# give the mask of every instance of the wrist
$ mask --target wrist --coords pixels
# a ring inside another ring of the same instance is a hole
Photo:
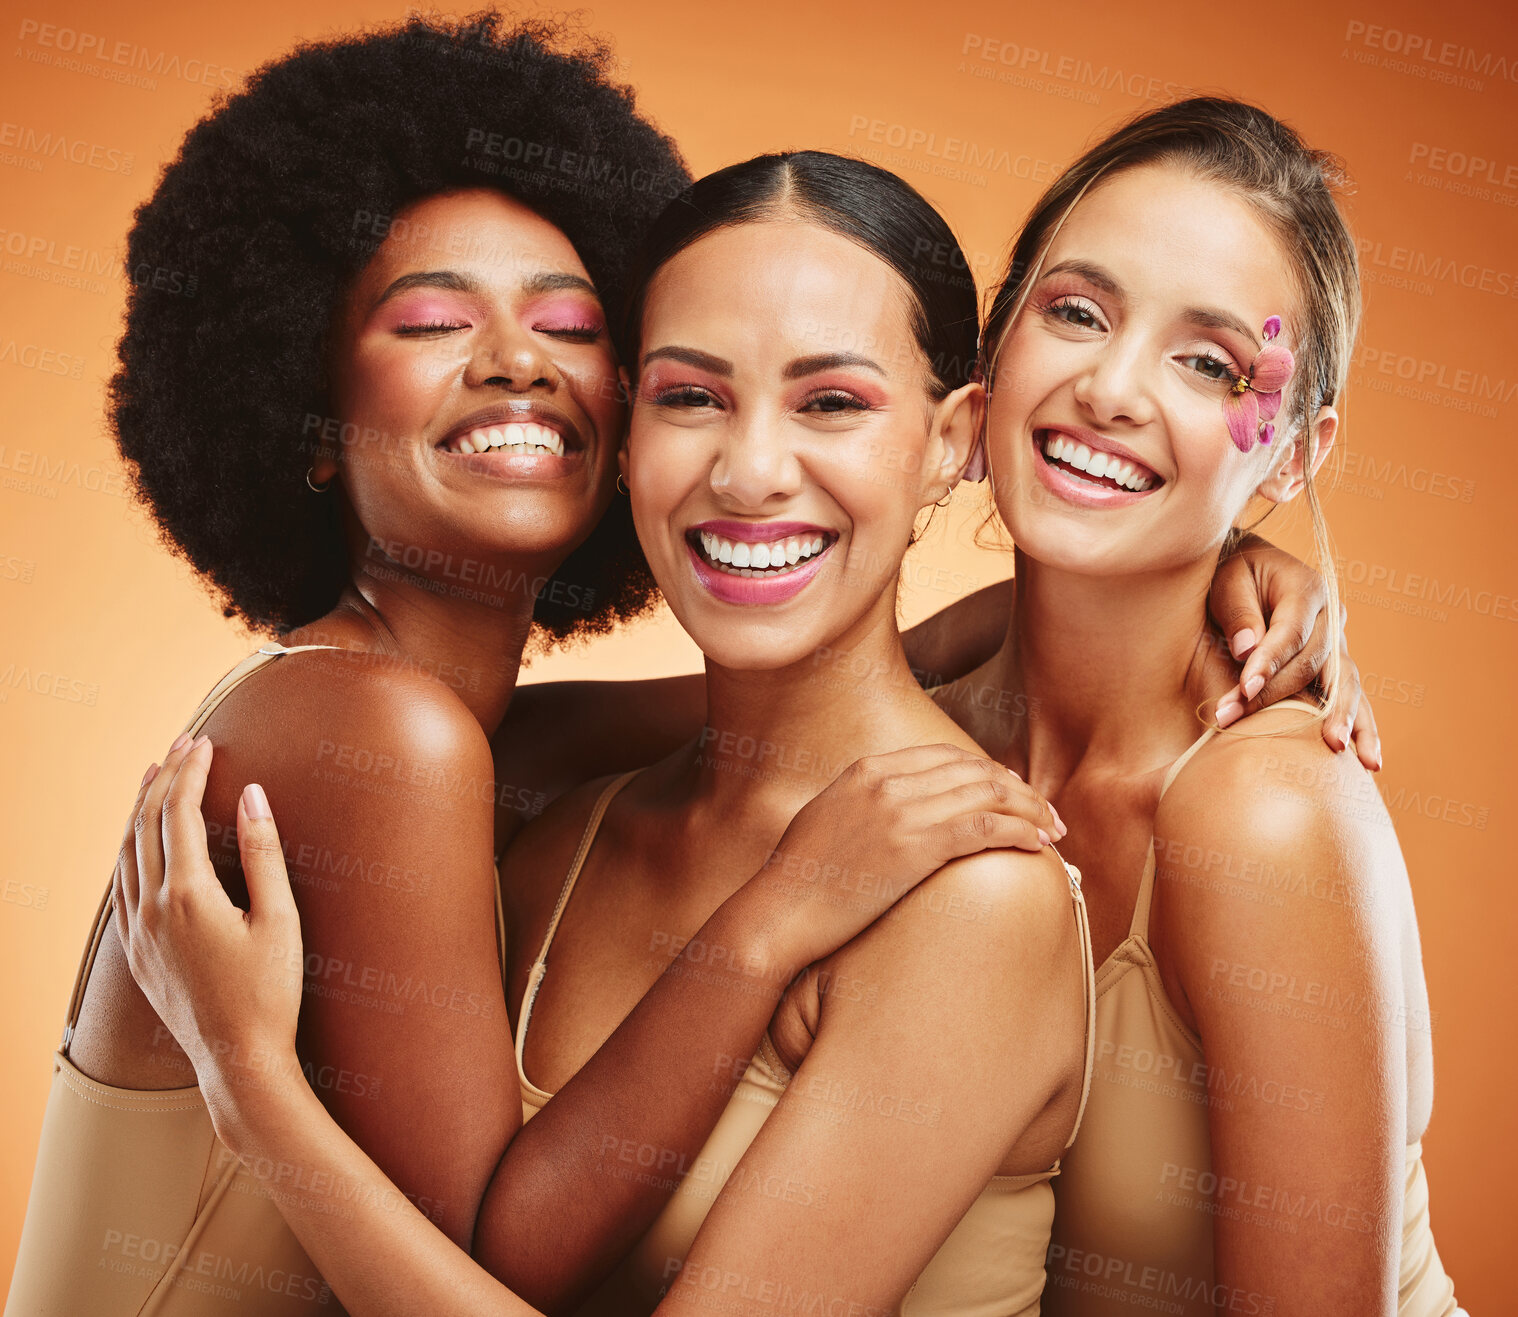
[[[199,1082],[217,1137],[239,1156],[257,1151],[267,1134],[287,1124],[293,1111],[311,1093],[293,1046],[251,1046],[231,1048],[209,1060]]]
[[[793,907],[780,899],[782,895],[767,877],[769,870],[761,870],[719,907],[691,940],[683,954],[694,960],[699,956],[702,968],[722,970],[744,980],[771,986],[777,999],[799,971],[815,958],[808,953],[800,922]]]

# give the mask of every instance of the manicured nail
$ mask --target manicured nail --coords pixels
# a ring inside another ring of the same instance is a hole
[[[1244,683],[1243,691],[1246,698],[1251,700],[1257,696],[1265,683],[1265,678],[1257,673]]]
[[[1254,631],[1248,627],[1235,633],[1230,640],[1230,649],[1233,657],[1238,658],[1254,647],[1257,642],[1257,638]]]
[[[1047,846],[1051,844],[1051,839],[1049,834],[1043,828],[1038,828],[1038,836],[1042,846]]]
[[[1050,810],[1058,829],[1058,837],[1063,838],[1068,832],[1068,828],[1064,823],[1056,808],[1050,803]]]
[[[243,808],[250,820],[268,819],[273,816],[265,794],[260,784],[250,783],[245,788],[243,794]]]
[[[1243,706],[1236,698],[1231,697],[1219,703],[1215,713],[1215,719],[1220,727],[1226,727],[1238,718],[1242,712]]]
[[[1383,764],[1383,758],[1379,751],[1374,754],[1374,760],[1373,771],[1381,771]]]
[[[139,786],[145,786],[150,783],[157,774],[159,767],[158,763],[153,763],[147,768]]]
[[[205,734],[201,734],[200,736],[196,737],[193,743],[193,748],[197,748],[209,742],[209,737]]]
[[[181,733],[172,743],[169,749],[169,753],[172,754],[176,752],[186,745],[190,743],[191,739],[189,733]]]

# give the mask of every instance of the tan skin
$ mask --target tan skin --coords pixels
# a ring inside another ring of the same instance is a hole
[[[494,948],[488,947],[488,828],[466,802],[430,799],[411,812],[331,789],[310,793],[306,776],[323,755],[319,726],[328,736],[483,780],[488,771],[476,733],[488,731],[509,697],[526,628],[521,609],[452,609],[424,582],[396,580],[387,564],[383,573],[361,572],[344,608],[286,640],[341,644],[398,656],[392,661],[318,654],[282,661],[226,701],[209,730],[223,750],[206,792],[206,815],[227,836],[236,815],[232,783],[257,778],[267,783],[292,841],[316,837],[329,847],[383,855],[393,869],[449,874],[449,891],[458,897],[457,925],[444,963],[430,962],[438,939],[419,937],[414,905],[386,901],[377,911],[365,890],[325,911],[303,889],[300,902],[308,949],[328,963],[346,960],[417,970],[467,987],[495,1011]],[[436,341],[421,358],[416,388],[433,399],[420,435],[408,388],[387,396],[398,361],[379,352],[373,386],[355,390],[350,418],[397,439],[377,454],[347,453],[342,486],[354,509],[377,524],[355,523],[355,561],[362,563],[369,533],[463,554],[490,553],[501,574],[542,575],[586,527],[608,489],[571,489],[577,529],[545,550],[534,537],[556,505],[529,504],[533,538],[505,543],[520,525],[492,502],[469,501],[440,513],[437,482],[422,478],[423,499],[413,500],[406,481],[425,471],[433,440],[457,418],[511,390],[518,376],[557,398],[574,371],[539,368],[540,331],[521,332],[527,276],[535,272],[575,275],[576,266],[556,230],[527,223],[534,236],[553,248],[550,261],[518,261],[513,283],[499,261],[475,273],[492,334],[475,334],[468,353]],[[415,1121],[410,1109],[349,1113],[331,1094],[323,1097],[405,1187],[430,1206],[454,1239],[466,1233],[499,1143],[515,1123],[508,1068],[495,1053],[503,1039],[491,1024],[488,1040],[453,1021],[419,1020],[416,1054],[399,1055],[392,1021],[379,1047],[371,1018],[344,1019],[336,1008],[308,1001],[301,1020],[304,1055],[328,1065],[339,1053],[385,1079],[387,1092],[415,1091],[426,1104],[444,1087],[459,1104],[460,1122]],[[166,1062],[142,1060],[165,1047],[159,1020],[129,981],[114,934],[110,934],[87,999],[74,1054],[81,1067],[109,1083],[163,1087]],[[512,723],[496,736],[496,756],[522,768],[502,780],[544,782],[551,796],[590,771],[619,767],[633,755],[612,738],[592,734],[607,727],[582,688],[563,693],[537,688],[541,698],[525,710],[526,727],[568,693],[589,723],[584,737],[563,734],[569,717],[550,724],[560,736],[522,738],[544,749],[541,765],[505,744]],[[487,250],[511,252],[520,241],[521,211],[492,192],[434,199],[415,209],[427,219],[410,230],[440,235],[453,223],[474,233],[513,214]],[[667,744],[668,724],[640,711],[669,708],[676,726],[696,724],[690,680],[648,684],[650,697],[625,724],[657,749]],[[365,274],[365,283],[438,267],[432,253],[386,244]],[[583,435],[590,435],[594,404],[616,396],[603,385],[609,361],[603,344],[584,384]],[[418,674],[450,666],[471,673],[466,700]],[[925,629],[926,666],[952,667],[942,625]],[[460,1098],[459,1063],[442,1055],[463,1052],[480,1093]],[[699,1119],[666,1136],[699,1145]],[[417,1129],[447,1130],[447,1148],[430,1146]],[[144,865],[163,877],[161,848],[146,847]],[[605,756],[598,762],[558,750],[584,744]],[[593,461],[610,483],[597,424]],[[457,1138],[460,1130],[479,1130],[472,1147]],[[252,690],[268,691],[270,702],[252,703]],[[317,480],[332,476],[331,462],[318,465]],[[398,410],[365,416],[370,403]],[[429,920],[438,906],[434,886],[427,907]],[[971,628],[976,645],[986,642],[980,626]],[[503,809],[506,829],[519,822]],[[498,354],[517,353],[504,368]]]
[[[924,696],[902,657],[893,617],[899,556],[916,514],[951,486],[980,420],[980,388],[972,384],[939,404],[924,428],[920,361],[808,367],[807,323],[862,325],[865,342],[899,342],[908,335],[899,281],[881,261],[843,237],[789,221],[739,226],[701,239],[661,269],[648,294],[641,372],[625,463],[641,540],[670,606],[707,653],[708,741],[791,746],[801,767],[755,778],[690,745],[643,772],[612,802],[556,937],[524,1052],[526,1075],[551,1093],[575,1073],[662,970],[659,933],[687,937],[770,849],[788,817],[852,757],[941,738],[975,748]],[[827,1218],[739,1191],[724,1193],[691,1253],[690,1265],[743,1266],[879,1304],[897,1301],[990,1173],[1036,1171],[1058,1158],[1079,1101],[1082,992],[1066,885],[1056,863],[1022,877],[1007,856],[1006,872],[964,861],[929,880],[934,889],[1000,892],[986,938],[949,936],[948,921],[912,906],[832,958],[835,972],[882,986],[873,1006],[814,997],[785,1039],[788,1063],[816,1082],[891,1084],[941,1095],[946,1125],[913,1144],[914,1131],[830,1132],[805,1115],[805,1100],[785,1098],[740,1166],[762,1176],[801,1165],[830,1188]],[[749,526],[797,520],[836,538],[826,567],[793,602],[749,609],[711,596],[688,563],[687,531],[715,517]],[[512,999],[522,992],[597,784],[569,796],[510,850],[515,908],[509,920]],[[920,1229],[921,1253],[887,1259],[852,1226],[892,1145],[896,1188]],[[960,1091],[942,1076],[952,1057],[972,1072],[993,1018],[1038,1038],[1015,1060],[1000,1034],[1002,1102],[986,1091]],[[1002,938],[1032,938],[1028,975],[973,973]],[[1062,1048],[1024,1017],[1030,992],[1039,993],[1052,1039],[1056,1020],[1070,1026]],[[884,1037],[935,1038],[910,1058]],[[989,1122],[966,1143],[971,1111]],[[920,469],[920,484],[880,477]],[[775,327],[756,343],[749,324]]]
[[[1251,1100],[1209,1109],[1213,1173],[1249,1185],[1275,1185],[1353,1210],[1355,1228],[1281,1234],[1229,1212],[1197,1219],[1213,1232],[1218,1283],[1275,1298],[1276,1313],[1396,1312],[1404,1148],[1422,1136],[1431,1112],[1432,1068],[1427,997],[1408,878],[1391,824],[1365,770],[1349,756],[1335,758],[1302,713],[1266,712],[1200,750],[1160,803],[1161,776],[1200,733],[1195,710],[1217,699],[1236,679],[1204,642],[1203,602],[1220,538],[1253,497],[1280,504],[1300,495],[1306,478],[1300,446],[1288,440],[1243,456],[1230,444],[1219,412],[1223,388],[1202,352],[1247,369],[1258,338],[1187,321],[1187,306],[1221,307],[1249,328],[1280,312],[1289,336],[1295,310],[1287,255],[1240,198],[1164,165],[1130,170],[1090,191],[1056,236],[1029,304],[1005,345],[989,412],[987,447],[1000,510],[1019,546],[1019,595],[1000,651],[941,701],[990,751],[1045,793],[1074,828],[1064,847],[1083,871],[1097,958],[1105,958],[1127,934],[1149,838],[1165,838],[1168,855],[1213,853],[1337,880],[1335,900],[1299,889],[1270,904],[1238,899],[1204,867],[1161,861],[1150,930],[1166,990],[1185,1024],[1200,1035],[1208,1064],[1228,1074],[1266,1075],[1324,1095],[1332,1118]],[[1039,493],[1037,436],[1063,426],[1084,427],[1137,453],[1165,482],[1128,507],[1094,510]],[[1259,967],[1369,1003],[1334,1028],[1307,1013],[1263,1010],[1263,993],[1230,991],[1232,966]],[[987,715],[964,697],[982,684],[1036,699],[1037,719]],[[1334,440],[1339,418],[1325,406],[1314,420],[1320,461]],[[1129,679],[1110,681],[1116,663]]]

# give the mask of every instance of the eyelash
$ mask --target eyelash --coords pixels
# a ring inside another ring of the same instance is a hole
[[[587,342],[592,342],[599,338],[602,332],[601,326],[586,324],[549,329],[534,326],[535,331],[561,337],[576,339]]]
[[[463,328],[467,326],[448,322],[431,322],[423,324],[404,324],[397,325],[395,332],[402,335],[419,335]]]
[[[1180,360],[1186,362],[1209,361],[1221,368],[1222,374],[1214,375],[1200,369],[1196,372],[1210,382],[1234,385],[1240,377],[1231,362],[1213,353],[1205,352],[1189,354]]]
[[[1095,320],[1099,320],[1096,311],[1088,303],[1069,295],[1063,295],[1041,308],[1043,314],[1051,318],[1063,321],[1077,328],[1089,329],[1099,327],[1095,325],[1080,325],[1059,313],[1066,310],[1078,310]]]
[[[709,403],[715,404],[717,400],[708,390],[695,386],[674,386],[655,395],[652,400],[658,406],[694,406]],[[841,390],[825,390],[808,398],[802,409],[807,410],[820,403],[841,403],[842,406],[824,410],[821,414],[838,414],[842,412],[859,412],[870,410],[870,405],[856,396]]]
[[[860,412],[870,410],[870,405],[856,396],[841,390],[825,390],[808,398],[803,410],[807,410],[814,404],[825,402],[842,403],[842,407],[834,408],[823,412],[822,414],[837,414],[845,411]]]

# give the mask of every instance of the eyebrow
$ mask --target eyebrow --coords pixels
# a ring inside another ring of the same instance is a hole
[[[399,277],[390,284],[376,301],[377,306],[410,289],[420,287],[434,288],[467,294],[478,294],[483,291],[480,284],[466,275],[450,270],[412,272]],[[598,296],[594,285],[583,277],[569,272],[543,271],[530,276],[522,282],[522,291],[528,295],[567,289],[587,292],[593,296]]]
[[[1258,348],[1259,339],[1238,316],[1216,308],[1188,307],[1181,314],[1181,318],[1188,323],[1203,328],[1228,330],[1240,335]],[[1122,289],[1113,275],[1102,267],[1082,260],[1070,259],[1051,267],[1039,280],[1061,273],[1074,273],[1121,301],[1124,297]]]
[[[785,367],[782,373],[784,379],[793,380],[824,371],[844,367],[860,367],[872,370],[884,377],[887,373],[878,363],[860,354],[843,352],[839,353],[819,354],[794,360]]]
[[[733,364],[724,359],[696,349],[670,345],[654,349],[644,355],[642,363],[645,367],[651,362],[658,360],[670,360],[697,367],[723,377],[731,377],[733,373]]]
[[[828,353],[799,358],[787,364],[782,371],[782,379],[793,380],[831,369],[843,367],[860,367],[872,370],[884,377],[887,373],[879,364],[867,357],[853,353]],[[695,349],[676,346],[668,346],[652,350],[643,357],[644,367],[654,360],[672,360],[704,369],[725,379],[733,374],[733,365],[723,358]]]

